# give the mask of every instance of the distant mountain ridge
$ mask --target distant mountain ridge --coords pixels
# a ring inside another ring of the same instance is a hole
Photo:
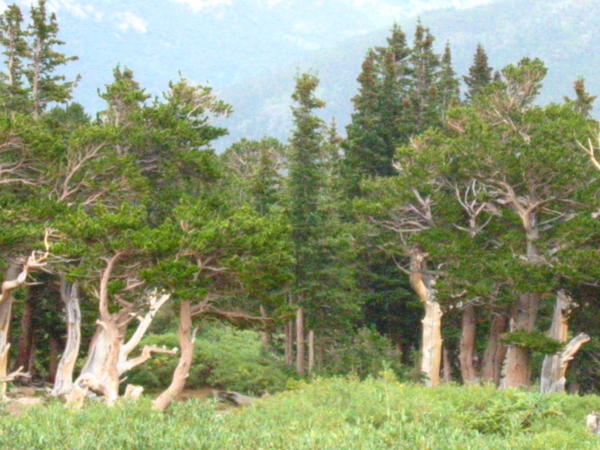
[[[600,51],[600,28],[597,23],[600,16],[600,2],[593,0],[506,0],[465,10],[441,10],[423,14],[421,20],[432,32],[437,39],[436,45],[441,48],[448,39],[452,47],[455,69],[460,75],[465,74],[472,61],[473,53],[478,42],[483,44],[494,67],[498,69],[525,56],[538,57],[544,60],[549,70],[540,99],[542,103],[561,100],[564,95],[572,96],[572,83],[580,76],[586,78],[588,90],[600,94]],[[321,113],[324,119],[336,118],[341,128],[348,123],[352,110],[351,99],[356,93],[356,80],[364,55],[369,47],[383,44],[388,33],[387,28],[349,40],[301,59],[295,64],[227,87],[220,92],[221,97],[233,105],[235,113],[224,122],[231,134],[216,144],[220,150],[241,137],[256,138],[266,135],[286,139],[291,124],[290,101],[294,76],[297,71],[312,70],[322,78],[319,94],[327,103],[327,108]],[[416,17],[398,22],[411,41],[414,30]]]

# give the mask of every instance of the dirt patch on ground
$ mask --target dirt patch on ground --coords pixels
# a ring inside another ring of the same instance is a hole
[[[186,389],[180,394],[178,398],[182,400],[191,399],[201,399],[208,398],[213,396],[213,387],[205,386],[200,388],[194,389]]]

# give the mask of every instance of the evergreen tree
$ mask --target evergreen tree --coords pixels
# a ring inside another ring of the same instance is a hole
[[[235,143],[226,150],[222,156],[223,161],[229,173],[230,188],[234,196],[239,198],[241,202],[248,202],[254,205],[257,211],[262,214],[266,214],[269,209],[279,201],[281,197],[280,193],[282,181],[282,171],[287,151],[286,147],[275,138],[266,137],[257,141],[245,139]]]
[[[452,56],[449,42],[447,42],[444,51],[441,61],[440,68],[438,75],[438,90],[440,98],[440,106],[443,112],[449,107],[456,105],[459,101],[460,93],[459,83],[452,65]]]
[[[481,88],[488,84],[492,81],[492,75],[493,69],[488,64],[488,58],[483,46],[478,43],[473,63],[469,70],[469,75],[462,77],[468,89],[466,93],[466,99],[471,100],[481,89]],[[494,79],[495,81],[499,77],[499,73],[497,71]]]
[[[297,294],[301,297],[307,288],[308,278],[314,269],[314,248],[319,222],[317,213],[320,190],[323,184],[322,169],[320,162],[322,139],[322,120],[314,114],[314,110],[324,107],[324,102],[316,97],[314,93],[320,81],[314,76],[306,73],[296,77],[296,88],[292,96],[297,105],[292,108],[295,127],[290,142],[289,171],[289,212],[296,263],[296,284]]]
[[[8,7],[0,17],[0,43],[4,48],[6,71],[1,74],[0,97],[4,109],[13,112],[20,111],[24,111],[27,101],[27,89],[25,85],[24,66],[23,60],[29,56],[30,50],[26,40],[26,32],[22,29],[23,21],[23,16],[19,7],[14,4]]]
[[[49,102],[66,103],[71,97],[76,81],[66,81],[65,76],[55,74],[56,70],[70,61],[78,59],[75,55],[70,57],[58,51],[57,47],[64,45],[64,42],[58,39],[59,27],[55,13],[48,14],[45,0],[38,0],[38,4],[31,7],[31,22],[28,33],[32,40],[30,47],[30,61],[25,71],[30,86],[33,118],[37,120]]]
[[[345,150],[346,177],[349,186],[348,190],[353,193],[357,192],[360,177],[364,175],[390,175],[393,171],[391,160],[392,155],[380,130],[381,116],[380,107],[381,83],[378,76],[379,68],[378,57],[374,50],[370,50],[367,55],[362,65],[362,70],[358,78],[359,88],[358,94],[353,98],[354,110],[351,123],[347,126],[347,139],[344,146]]]
[[[104,92],[99,92],[99,96],[107,102],[107,109],[103,111],[98,115],[103,122],[119,127],[120,126],[125,127],[131,124],[135,119],[133,115],[141,110],[142,105],[150,97],[134,78],[133,71],[126,67],[122,69],[118,66],[113,69],[113,75],[114,79],[112,83],[105,86]]]
[[[437,84],[437,75],[440,65],[440,58],[435,53],[433,49],[433,43],[435,39],[427,28],[418,22],[415,32],[413,47],[410,59],[412,67],[412,81],[410,97],[411,98],[412,114],[411,120],[414,127],[413,134],[420,132],[430,126],[439,122],[439,111],[437,106],[439,102],[440,95]]]
[[[593,103],[597,97],[589,94],[586,90],[585,85],[585,80],[582,78],[580,78],[574,82],[575,99],[571,99],[567,97],[564,97],[564,100],[572,105],[575,110],[585,115],[585,116],[589,116],[590,112],[593,108]]]

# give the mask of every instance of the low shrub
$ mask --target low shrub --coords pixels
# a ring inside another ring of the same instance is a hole
[[[360,328],[356,334],[345,339],[339,339],[334,348],[328,353],[327,358],[319,372],[327,376],[353,374],[362,380],[368,376],[376,376],[385,369],[391,369],[398,377],[404,377],[407,369],[401,365],[401,354],[387,337],[380,334],[375,330],[368,328]]]
[[[71,410],[56,402],[29,410],[20,416],[5,416],[0,418],[0,448],[53,449],[92,449],[99,448],[140,449],[169,449],[192,448],[215,449],[356,449],[505,450],[600,449],[600,438],[588,432],[585,427],[585,417],[590,411],[600,409],[600,396],[545,395],[511,390],[500,391],[491,386],[462,387],[449,385],[434,388],[400,383],[387,376],[383,378],[369,377],[363,381],[346,378],[319,379],[298,383],[295,390],[257,400],[248,407],[223,411],[216,409],[214,402],[209,400],[177,402],[166,413],[152,412],[148,398],[133,402],[121,402],[111,409],[97,402],[90,402],[82,411]]]
[[[186,387],[193,389],[207,385],[254,394],[261,394],[265,392],[275,392],[285,388],[287,379],[291,374],[280,359],[271,353],[265,351],[258,333],[251,330],[240,330],[220,324],[211,324],[205,326],[197,336],[194,346],[194,359]],[[178,359],[178,355],[164,355],[158,354],[129,374],[129,383],[139,384],[151,389],[163,388],[169,384]],[[169,347],[178,347],[178,340],[175,332],[157,335],[149,335],[144,340],[143,345],[163,345]]]

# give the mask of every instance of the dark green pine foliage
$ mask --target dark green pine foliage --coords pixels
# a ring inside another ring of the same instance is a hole
[[[406,36],[398,26],[395,24],[387,41],[387,45],[369,50],[363,63],[361,72],[358,78],[359,88],[357,95],[353,98],[354,110],[352,121],[347,128],[347,140],[344,145],[345,153],[346,177],[351,194],[357,194],[359,181],[362,176],[387,176],[394,175],[393,158],[396,147],[401,143],[406,142],[413,130],[412,123],[407,114],[410,106],[408,92],[411,83],[409,62],[410,50],[406,42]]]
[[[261,145],[259,149],[258,162],[256,172],[252,178],[250,188],[256,209],[261,214],[267,214],[272,206],[278,201],[278,192],[280,184],[280,176],[277,170],[277,162],[272,150],[272,146],[266,145]],[[275,139],[271,139],[278,144],[280,143]]]
[[[322,146],[322,154],[321,159],[324,169],[325,175],[327,179],[327,183],[328,188],[332,188],[332,183],[340,174],[340,166],[342,159],[342,145],[344,141],[338,133],[336,120],[333,118],[329,125],[324,129],[324,142]]]
[[[24,61],[29,55],[29,48],[26,38],[26,32],[22,29],[23,21],[23,16],[19,7],[13,4],[9,6],[6,10],[0,17],[0,43],[4,49],[3,54],[5,57],[5,72],[0,75],[1,82],[0,87],[0,101],[4,110],[12,112],[25,112],[28,99],[28,90],[25,84]]]
[[[107,109],[103,111],[99,114],[101,121],[117,127],[131,125],[135,120],[134,115],[140,112],[145,101],[150,97],[134,78],[133,71],[126,67],[124,68],[118,66],[113,69],[113,75],[114,79],[112,83],[105,86],[104,92],[98,92],[99,96],[107,102]]]
[[[449,44],[447,41],[441,61],[440,68],[438,75],[438,89],[440,102],[441,114],[448,108],[455,105],[459,102],[460,92],[459,83],[452,65],[452,58],[451,49]]]
[[[320,191],[323,185],[322,170],[320,163],[322,140],[322,120],[314,114],[314,110],[324,107],[324,102],[315,96],[315,91],[320,81],[315,76],[305,73],[297,77],[295,90],[292,96],[297,105],[292,108],[295,127],[290,142],[289,169],[289,216],[292,229],[292,238],[295,256],[295,274],[297,295],[302,298],[310,284],[309,278],[315,273],[315,261],[314,254],[319,223],[318,208]]]
[[[481,89],[492,81],[492,74],[493,70],[488,63],[488,58],[484,48],[481,44],[478,44],[476,50],[473,63],[469,70],[469,75],[462,77],[467,87],[466,97],[470,101]],[[500,74],[497,71],[494,77],[494,81],[496,81],[500,78]]]
[[[593,96],[588,92],[586,91],[585,84],[585,80],[582,78],[580,78],[574,82],[575,99],[571,99],[567,97],[564,97],[564,100],[572,105],[575,110],[581,113],[586,116],[589,116],[591,111],[593,108],[593,104],[597,96]]]
[[[32,117],[37,120],[49,102],[66,103],[71,97],[76,81],[67,81],[64,75],[56,74],[56,70],[70,61],[78,59],[74,56],[67,56],[56,49],[65,43],[58,38],[59,27],[55,13],[48,14],[45,0],[39,0],[37,5],[31,7],[31,23],[28,31],[31,41],[30,61],[25,71],[31,89]]]
[[[264,137],[259,140],[249,140],[244,138],[233,144],[221,155],[225,168],[229,174],[228,178],[231,185],[229,188],[240,201],[251,203],[260,214],[265,214],[281,200],[281,192],[283,169],[287,154],[287,147],[274,137]]]
[[[379,68],[378,57],[374,50],[370,50],[367,55],[362,65],[362,70],[358,78],[359,88],[357,95],[353,98],[354,110],[351,123],[347,127],[347,139],[344,146],[345,152],[345,177],[348,184],[348,190],[350,194],[358,194],[360,179],[363,175],[390,175],[393,171],[391,160],[393,154],[387,145],[380,126],[381,121],[380,102],[381,83],[378,76]]]
[[[440,95],[437,83],[437,77],[440,66],[440,57],[434,52],[433,45],[435,39],[428,29],[418,22],[416,29],[412,52],[410,57],[412,68],[412,82],[411,91],[412,121],[414,128],[414,134],[423,131],[430,126],[438,124],[440,118],[438,105],[440,104]]]
[[[382,162],[380,171],[373,175],[392,175],[394,171],[392,162],[396,147],[402,142],[405,142],[413,131],[411,120],[406,120],[409,116],[409,108],[408,95],[411,85],[411,70],[409,66],[410,49],[407,45],[406,36],[402,30],[395,24],[387,41],[387,47],[379,48],[381,64],[381,75],[382,82],[380,96],[380,129],[385,145],[381,150]]]

